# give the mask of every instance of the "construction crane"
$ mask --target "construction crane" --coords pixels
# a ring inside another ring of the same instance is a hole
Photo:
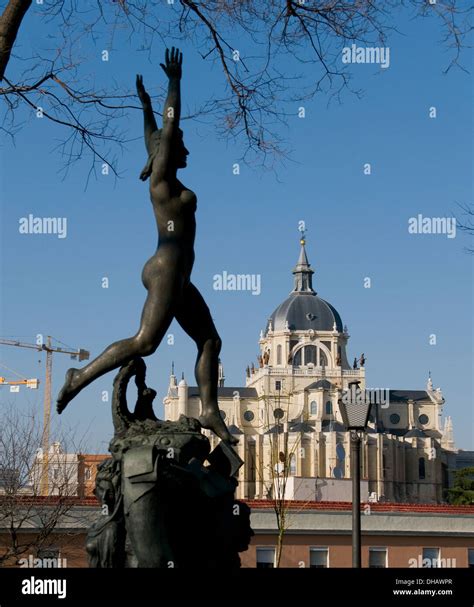
[[[52,346],[52,336],[47,336],[46,344],[42,343],[33,344],[9,339],[0,339],[0,345],[6,345],[32,349],[46,352],[46,367],[45,378],[44,401],[43,433],[42,442],[43,457],[42,462],[42,471],[40,487],[40,491],[41,495],[48,495],[49,442],[50,430],[51,406],[51,388],[52,366],[52,357],[53,353],[69,354],[72,359],[78,359],[79,361],[88,360],[90,355],[89,351],[83,349],[73,350]]]
[[[5,379],[4,377],[0,377],[0,386],[10,385],[10,392],[15,392],[19,391],[20,385],[26,385],[27,388],[32,389],[37,389],[39,384],[39,379],[26,379],[10,381]]]
[[[37,389],[39,384],[39,379],[27,379],[22,375],[12,369],[11,369],[4,364],[0,362],[0,366],[6,369],[21,378],[20,380],[6,380],[5,377],[0,377],[0,386],[4,386],[6,385],[10,386],[10,392],[19,392],[20,386],[23,385],[30,389]]]

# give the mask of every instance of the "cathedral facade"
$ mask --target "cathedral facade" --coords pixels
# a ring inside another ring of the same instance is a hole
[[[221,365],[218,395],[221,413],[232,433],[238,435],[239,443],[236,448],[244,462],[239,474],[238,497],[248,499],[272,499],[280,497],[305,501],[320,500],[350,501],[350,434],[344,427],[340,410],[341,399],[354,382],[373,399],[367,428],[362,441],[362,478],[361,495],[364,501],[441,503],[456,459],[451,419],[447,418],[442,428],[441,421],[444,399],[439,388],[434,388],[430,377],[424,390],[385,389],[371,391],[366,385],[365,357],[363,353],[350,364],[347,353],[349,334],[337,310],[317,294],[313,287],[313,271],[307,257],[305,239],[301,237],[299,258],[293,271],[294,287],[289,296],[272,313],[259,339],[260,353],[257,362],[247,367],[245,386],[226,387]],[[166,419],[177,420],[181,414],[197,418],[200,410],[199,390],[172,373],[164,402]],[[218,442],[214,435],[205,430],[213,446]]]

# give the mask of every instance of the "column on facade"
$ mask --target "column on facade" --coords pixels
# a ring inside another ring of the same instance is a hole
[[[326,435],[326,476],[332,479],[333,475],[332,473],[335,467],[337,462],[336,447],[336,432],[327,432]]]
[[[378,498],[385,495],[384,485],[383,464],[383,458],[384,438],[382,434],[377,434],[376,439],[376,478],[377,490],[376,488]]]
[[[327,476],[326,471],[327,466],[326,461],[326,438],[324,432],[319,432],[318,435],[319,444],[318,453],[318,468],[319,474],[317,475],[321,478],[325,478]]]
[[[406,486],[405,463],[405,445],[403,440],[401,437],[397,437],[396,453],[397,463],[397,475],[399,490],[399,501],[406,501]]]
[[[256,497],[259,499],[265,498],[265,492],[264,488],[265,486],[264,477],[265,455],[265,438],[264,434],[259,434],[256,443],[256,479],[257,493]]]
[[[308,453],[309,460],[309,464],[310,476],[314,478],[319,476],[318,463],[318,454],[317,452],[318,448],[317,435],[317,431],[310,433],[309,446],[309,455]]]
[[[179,419],[180,415],[188,415],[187,409],[188,401],[188,386],[183,376],[178,385],[178,408],[176,420]]]

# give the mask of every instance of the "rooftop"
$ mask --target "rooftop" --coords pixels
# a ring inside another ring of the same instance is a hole
[[[413,503],[375,502],[365,503],[361,502],[362,511],[365,505],[369,506],[372,512],[422,513],[431,513],[449,515],[457,514],[474,516],[474,505],[427,504]],[[57,496],[16,496],[15,500],[19,506],[23,503],[27,505],[36,504],[43,506],[56,504],[60,501],[79,507],[88,507],[99,508],[99,501],[93,496],[80,498],[74,496],[61,498]],[[290,510],[350,511],[352,507],[351,502],[324,501],[324,502],[291,500],[284,504]],[[253,510],[274,510],[274,500],[242,500]],[[2,496],[0,494],[0,503]]]

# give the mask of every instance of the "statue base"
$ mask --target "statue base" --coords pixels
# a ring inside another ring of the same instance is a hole
[[[229,444],[221,442],[211,453],[209,440],[202,433],[199,421],[182,415],[176,422],[158,420],[154,415],[151,404],[156,392],[145,385],[146,366],[142,359],[135,359],[120,369],[114,381],[112,408],[115,433],[109,447],[112,457],[103,461],[98,468],[95,493],[102,505],[102,514],[87,534],[87,547],[90,567],[212,568],[231,569],[240,567],[239,553],[247,549],[253,532],[250,527],[250,509],[242,502],[235,500],[234,493],[238,483],[234,476],[243,462]],[[138,399],[133,415],[129,412],[126,402],[126,389],[131,376],[135,376],[138,393]]]

